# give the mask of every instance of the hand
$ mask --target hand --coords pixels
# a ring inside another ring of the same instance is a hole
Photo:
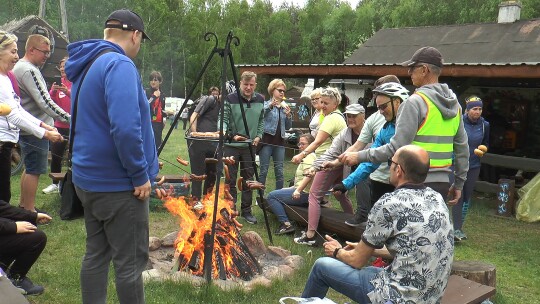
[[[253,146],[257,146],[259,144],[260,140],[260,139],[259,137],[255,137],[252,143]]]
[[[338,241],[327,235],[325,235],[326,242],[323,243],[324,250],[326,255],[332,257],[336,248],[342,248],[341,244]]]
[[[56,82],[53,82],[52,87],[52,89],[53,91],[60,90],[61,86],[61,85],[56,84]]]
[[[302,153],[300,153],[296,155],[291,159],[292,162],[296,164],[300,164],[302,161],[304,157],[304,154]]]
[[[41,224],[45,224],[49,223],[52,219],[49,215],[42,213],[38,213],[37,216],[37,223]]]
[[[145,184],[141,185],[142,186],[135,187],[133,195],[139,199],[139,200],[143,200],[149,198],[151,190],[151,185],[149,179]]]
[[[164,163],[162,162],[158,162],[159,169],[160,171],[163,167]]]
[[[353,242],[355,243],[347,241],[346,242],[346,246],[342,249],[349,251],[349,250],[353,250],[358,246],[358,242]]]
[[[332,190],[334,193],[339,192],[342,194],[343,194],[349,190],[344,186],[345,185],[341,182],[338,184],[334,185]]]
[[[355,165],[359,163],[358,156],[358,152],[345,152],[338,157],[338,159],[341,163],[346,165],[351,166]]]
[[[461,193],[462,191],[457,189],[452,185],[449,190],[448,195],[448,205],[452,206],[456,205],[461,197]]]
[[[295,190],[292,195],[292,197],[293,199],[298,200],[300,198],[301,194],[298,190]]]
[[[17,230],[16,234],[25,233],[31,233],[36,231],[37,227],[29,222],[25,221],[18,221],[16,222]]]
[[[56,85],[57,88],[56,89],[64,93],[65,93],[69,90],[68,89],[66,86],[61,83],[62,84]]]
[[[317,172],[317,169],[313,167],[311,167],[309,168],[305,170],[304,169],[303,175],[307,177],[313,178]]]
[[[333,169],[341,165],[342,164],[338,161],[340,160],[334,159],[336,160],[328,161],[324,161],[321,167],[322,167],[323,170],[328,171]]]
[[[159,98],[161,93],[160,94],[160,90],[156,90],[153,94],[156,98]]]
[[[62,135],[59,132],[55,131],[47,131],[49,130],[45,131],[44,138],[47,139],[52,142],[61,142],[63,139]]]
[[[247,139],[246,137],[238,135],[234,135],[236,136],[233,136],[233,140],[236,141],[246,141]]]
[[[287,103],[283,102],[280,104],[282,105],[284,109],[284,113],[288,116],[291,114],[291,110]]]

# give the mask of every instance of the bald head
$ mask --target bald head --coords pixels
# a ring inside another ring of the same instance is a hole
[[[418,184],[424,182],[427,176],[429,170],[430,162],[429,155],[426,150],[418,146],[414,145],[407,145],[402,147],[397,150],[395,156],[398,162],[401,166],[405,174],[404,179],[412,183]]]

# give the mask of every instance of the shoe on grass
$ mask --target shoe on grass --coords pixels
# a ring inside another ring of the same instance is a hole
[[[42,190],[43,193],[46,194],[59,193],[59,188],[57,184],[51,184]]]
[[[454,231],[454,240],[460,242],[458,241],[466,240],[467,238],[466,234],[461,230],[460,231],[459,229]]]
[[[257,224],[257,220],[255,216],[254,216],[250,213],[243,213],[242,216],[246,221],[247,222],[251,224]]]
[[[274,234],[277,235],[281,235],[293,233],[295,230],[294,226],[293,225],[289,223],[288,225],[284,223],[281,223],[281,224],[275,232]]]
[[[44,287],[42,286],[33,284],[31,280],[28,277],[24,276],[25,277],[16,278],[12,278],[10,279],[13,285],[24,295],[38,295],[43,293],[44,291]]]
[[[316,236],[314,236],[310,238],[308,237],[306,232],[304,231],[302,231],[302,235],[299,237],[294,238],[294,242],[298,244],[306,245],[311,246],[315,246],[316,242]]]

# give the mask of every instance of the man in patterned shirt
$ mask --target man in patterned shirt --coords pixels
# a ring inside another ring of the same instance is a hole
[[[304,290],[302,297],[324,297],[330,287],[360,303],[439,303],[447,284],[453,258],[453,230],[449,217],[448,209],[441,195],[423,184],[429,169],[429,155],[422,147],[407,145],[398,149],[392,158],[388,159],[388,165],[390,169],[390,182],[396,186],[396,190],[381,197],[377,202],[369,214],[367,227],[359,243],[348,243],[343,248],[337,241],[326,235],[327,240],[324,244],[325,252],[329,257],[320,258],[314,264]],[[365,267],[371,256],[376,256],[393,259],[392,263],[385,268]]]

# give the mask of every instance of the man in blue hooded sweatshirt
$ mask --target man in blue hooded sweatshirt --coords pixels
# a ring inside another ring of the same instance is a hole
[[[137,69],[132,60],[138,54],[142,39],[147,39],[142,19],[135,13],[125,9],[113,12],[105,22],[104,40],[89,40],[73,43],[68,46],[69,58],[65,68],[68,78],[73,81],[73,97],[80,91],[74,121],[73,156],[72,160],[73,178],[77,193],[85,208],[86,250],[81,269],[81,287],[83,303],[106,303],[109,265],[112,259],[115,268],[117,296],[120,303],[144,303],[144,293],[142,275],[148,260],[148,219],[151,184],[158,172],[158,162],[151,122],[150,108]],[[84,70],[90,63],[90,67],[83,80]]]

